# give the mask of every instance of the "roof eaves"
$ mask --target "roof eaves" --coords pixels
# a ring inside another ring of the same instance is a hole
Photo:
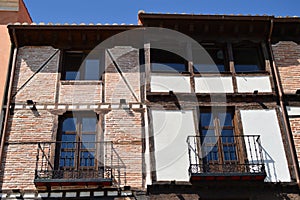
[[[176,13],[145,13],[144,11],[140,11],[138,15],[140,20],[141,19],[174,19],[172,20],[181,19],[186,19],[205,20],[268,20],[274,18],[274,16],[270,15],[255,15],[229,14],[214,14],[216,15],[208,14],[198,14]]]
[[[55,29],[68,29],[72,28],[73,29],[87,29],[91,28],[100,29],[126,29],[137,28],[141,27],[141,25],[131,24],[123,24],[125,23],[119,24],[115,23],[111,24],[106,24],[96,23],[98,24],[91,23],[87,24],[83,23],[78,24],[74,23],[71,24],[67,23],[62,24],[58,23],[47,23],[47,24],[42,22],[38,23],[29,23],[31,24],[24,22],[26,23],[15,22],[17,23],[11,23],[6,26],[9,28],[25,28],[32,29],[36,28]]]

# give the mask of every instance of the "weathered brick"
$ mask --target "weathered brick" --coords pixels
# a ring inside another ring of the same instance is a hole
[[[278,68],[280,76],[280,80],[285,94],[291,94],[289,93],[295,94],[296,90],[299,89],[300,71],[300,46],[293,42],[283,41],[282,41],[272,46],[272,48],[275,60],[276,66]]]
[[[135,100],[119,74],[115,70],[114,65],[106,77],[104,87],[102,81],[97,80],[93,81],[69,81],[59,80],[60,75],[59,68],[59,52],[37,75],[35,73],[49,57],[55,53],[56,49],[44,46],[45,47],[23,47],[19,49],[13,87],[13,94],[20,90],[12,101],[17,105],[22,105],[22,107],[16,107],[13,114],[9,116],[6,135],[6,142],[9,143],[5,148],[3,160],[4,165],[1,177],[3,181],[2,190],[16,189],[35,190],[34,179],[36,165],[37,145],[38,142],[44,142],[55,141],[57,135],[59,114],[63,114],[64,110],[55,112],[55,108],[61,105],[84,105],[88,104],[101,105],[102,101],[102,89],[104,89],[106,94],[105,103],[118,103],[121,98],[125,99],[129,102],[135,102]],[[121,185],[129,185],[136,188],[141,188],[143,183],[142,176],[142,113],[128,110],[119,109],[110,111],[105,115],[104,140],[113,142],[115,155],[120,157],[126,166],[121,173]],[[112,54],[116,54],[117,61],[124,74],[139,99],[140,93],[138,63],[138,50],[126,47],[120,49],[116,48],[112,50]],[[43,109],[38,109],[35,111],[26,108],[26,100],[32,99],[39,106],[44,106]],[[33,78],[24,87],[24,83],[33,76]],[[86,109],[83,111],[95,111],[92,109]],[[50,105],[53,109],[48,110]],[[125,172],[127,179],[125,183]],[[108,155],[108,162],[111,156]],[[82,187],[77,185],[75,188]],[[115,162],[119,159],[114,159]]]

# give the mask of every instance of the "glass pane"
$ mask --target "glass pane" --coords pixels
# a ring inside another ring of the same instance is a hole
[[[209,55],[210,57],[211,58],[207,58],[206,55],[194,55],[196,56],[194,62],[194,68],[195,72],[219,72],[224,72],[226,71],[225,66],[224,59],[224,52],[222,48],[212,47],[205,47],[205,49]],[[201,54],[201,52],[197,52],[200,54]]]
[[[154,72],[183,72],[187,71],[186,68],[185,64],[177,63],[152,63],[151,66],[151,70]]]
[[[207,147],[203,148],[205,154],[203,155],[207,155],[204,157],[204,161],[208,162],[209,161],[218,161],[218,148],[217,146],[213,146],[211,147]]]
[[[76,145],[76,134],[63,134],[62,137],[62,141],[61,148],[64,149],[68,148],[70,149],[74,149]]]
[[[217,65],[213,64],[194,64],[194,71],[197,72],[224,72],[225,70],[225,66],[222,64],[215,64]]]
[[[76,132],[76,118],[67,118],[63,121],[62,130],[64,132]]]
[[[204,139],[205,137],[206,141],[207,142],[212,143],[216,141],[215,130],[213,129],[202,129],[202,139]]]
[[[63,167],[73,167],[74,165],[74,157],[75,153],[72,151],[62,151],[60,157],[60,165],[58,166]]]
[[[186,63],[185,59],[183,58],[179,55],[170,51],[163,50],[161,49],[157,49],[151,48],[150,52],[151,58],[151,70],[155,72],[182,72],[187,71],[185,63]]]
[[[231,128],[231,130],[222,130],[221,132],[222,138],[222,142],[225,143],[234,143],[234,132]]]
[[[258,65],[244,65],[238,64],[234,66],[236,67],[235,68],[236,72],[256,72],[260,71],[260,69]]]
[[[232,126],[232,114],[230,113],[219,113],[218,116],[220,123],[221,128],[223,126]]]
[[[76,140],[76,134],[63,134],[62,137],[62,142],[75,142]]]
[[[96,136],[95,134],[84,134],[81,136],[82,142],[82,148],[85,149],[95,148]]]
[[[96,132],[96,128],[97,122],[96,116],[94,117],[86,117],[82,118],[82,132]]]
[[[85,151],[81,152],[80,162],[80,166],[94,166],[95,162],[95,152],[91,151]]]
[[[235,71],[238,72],[256,72],[262,70],[260,66],[259,49],[257,48],[243,48],[241,49],[235,49],[234,51],[234,55]]]
[[[216,145],[217,143],[217,138],[215,135],[215,130],[212,130],[202,129],[202,145],[201,143],[202,149],[202,155],[204,156],[204,160],[209,161],[214,160],[218,160],[218,154],[217,156],[218,149]]]
[[[213,118],[212,113],[201,113],[200,116],[200,120],[202,128],[204,126],[213,126],[211,127],[215,126],[213,124]]]
[[[226,161],[231,160],[237,160],[235,145],[225,146],[224,144],[223,147],[224,158]]]
[[[76,53],[66,52],[64,55],[64,62],[63,66],[65,73],[65,80],[76,80],[80,79],[80,75],[79,71],[83,56],[83,54],[81,53]]]
[[[65,80],[76,80],[80,79],[80,72],[78,71],[66,71],[65,78]]]
[[[99,60],[93,59],[89,59],[91,60],[86,60],[85,63],[85,75],[84,79],[87,80],[99,80],[100,74],[99,70],[100,62]]]

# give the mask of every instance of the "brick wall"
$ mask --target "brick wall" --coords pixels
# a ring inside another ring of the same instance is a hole
[[[113,110],[105,115],[105,134],[104,136],[106,141],[113,141],[114,147],[122,160],[126,166],[126,173],[127,185],[138,188],[142,187],[142,129],[143,127],[141,121],[142,113],[138,112],[129,111],[121,110]]]
[[[294,117],[289,119],[291,128],[292,130],[295,146],[297,154],[298,159],[300,162],[300,118],[298,117]]]
[[[55,99],[57,79],[58,64],[59,56],[58,52],[53,59],[37,74],[28,83],[24,88],[20,90],[20,89],[29,78],[32,77],[35,72],[55,53],[56,49],[49,47],[21,47],[18,52],[17,63],[16,67],[12,94],[14,95],[19,89],[20,91],[16,94],[15,102],[25,103],[27,99],[31,99],[39,104],[51,103],[55,103]]]
[[[84,105],[89,104],[100,105],[102,100],[102,81],[60,81],[59,67],[60,53],[55,49],[51,47],[23,47],[19,49],[13,86],[13,95],[16,94],[12,101],[15,105],[14,113],[9,116],[9,120],[7,125],[6,140],[9,145],[5,146],[5,151],[3,155],[3,166],[1,190],[15,189],[34,190],[35,188],[34,182],[37,148],[37,142],[55,141],[58,127],[58,116],[71,109],[71,105],[75,104]],[[104,118],[105,130],[104,141],[113,141],[116,152],[126,165],[126,173],[127,181],[126,185],[137,188],[141,188],[143,183],[142,176],[142,133],[143,129],[142,118],[143,112],[119,109],[109,111]],[[135,93],[138,98],[140,98],[140,82],[138,62],[139,57],[136,49],[124,47],[122,48],[115,48],[111,51]],[[115,67],[111,65],[105,76],[105,103],[119,103],[121,99],[126,99],[127,102],[136,102],[120,75],[115,69]],[[26,107],[26,100],[30,99],[36,102],[37,111],[33,111]],[[45,62],[46,60],[54,54],[56,55],[45,66],[40,72],[35,75],[34,74]],[[76,107],[77,110],[93,110],[94,107],[81,106],[84,108]],[[34,75],[34,77],[22,88],[25,82]],[[29,144],[23,142],[30,142]]]
[[[279,71],[280,79],[284,93],[285,94],[295,94],[296,90],[299,89],[300,77],[300,45],[297,44],[291,41],[282,41],[272,46],[273,54],[274,52],[275,64]],[[300,127],[300,118],[295,117],[289,119],[293,135],[295,145],[298,158],[300,161],[300,133],[299,135]]]
[[[114,142],[114,146],[122,159],[126,165],[127,185],[134,187],[142,187],[142,115],[143,113],[120,109],[121,110],[113,110],[105,115],[105,140],[112,141]],[[139,64],[139,57],[138,50],[131,47],[116,47],[109,50],[111,55],[116,63],[123,73],[124,77],[138,99],[140,102],[140,87]],[[119,104],[121,99],[126,99],[127,103],[132,102],[136,102],[134,96],[112,62],[112,59],[106,51],[106,65],[108,66],[105,71],[105,102],[108,103]]]
[[[280,74],[280,77],[284,93],[288,95],[290,93],[295,94],[296,90],[299,89],[300,71],[300,46],[293,42],[280,42],[272,46],[272,49],[274,54],[276,66],[277,66]]]
[[[85,84],[80,83],[80,84],[73,81],[61,81],[60,84],[60,88],[59,95],[60,93],[59,99],[59,103],[62,104],[90,104],[94,105],[98,104],[102,102],[102,82],[100,81],[85,82]]]
[[[59,53],[57,53],[49,63],[24,86],[24,88],[20,90],[20,89],[24,84],[40,67],[46,60],[57,51],[51,47],[21,47],[18,52],[12,95],[19,91],[13,100],[16,105],[12,115],[9,116],[6,132],[6,142],[10,144],[6,146],[3,156],[3,171],[2,184],[1,186],[2,190],[9,189],[34,189],[34,175],[35,171],[37,147],[37,142],[42,142],[51,141],[55,136],[57,128],[57,122],[58,116],[53,114],[46,110],[41,110],[33,111],[24,106],[20,109],[18,109],[18,105],[26,105],[26,100],[31,99],[39,105],[51,104],[54,105],[55,101],[56,88],[57,82]]]
[[[138,50],[130,47],[121,47],[117,48],[110,49],[111,54],[114,60],[122,71],[125,78],[139,100],[140,100],[140,90],[139,61],[139,57]],[[119,103],[119,99],[126,99],[127,102],[136,102],[136,101],[133,95],[123,79],[113,64],[111,59],[106,52],[106,65],[108,66],[105,71],[105,101],[111,103]]]
[[[37,144],[26,144],[26,142],[41,142],[52,141],[53,133],[56,132],[57,126],[57,116],[54,115],[45,110],[39,111],[39,117],[35,116],[30,109],[25,110],[15,110],[14,115],[10,117],[8,124],[7,132],[8,132],[6,141],[10,144],[6,146],[4,155],[3,160],[3,164],[4,174],[2,182],[2,189],[34,189],[35,187],[33,182],[36,162]],[[12,144],[12,143],[18,142],[16,144]]]

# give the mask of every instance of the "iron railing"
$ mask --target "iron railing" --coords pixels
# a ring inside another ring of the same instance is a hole
[[[47,181],[52,182],[59,181],[68,182],[90,182],[102,180],[110,182],[113,185],[119,187],[127,185],[126,178],[126,167],[115,148],[114,147],[112,142],[47,142],[45,143],[38,143],[36,162],[35,178],[35,182],[43,182]]]
[[[241,135],[237,136],[208,136],[204,137],[198,136],[189,136],[187,140],[188,144],[189,162],[190,163],[189,172],[191,176],[198,174],[223,175],[241,175],[245,174],[252,175],[259,174],[264,175],[265,171],[263,155],[262,148],[260,141],[260,136],[256,135]]]

